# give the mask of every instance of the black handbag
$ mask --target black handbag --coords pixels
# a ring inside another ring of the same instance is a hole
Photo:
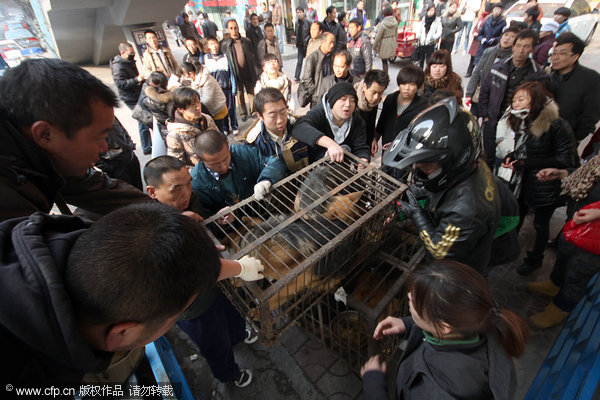
[[[151,127],[153,123],[152,119],[153,115],[147,110],[140,106],[140,104],[136,104],[136,105],[133,110],[132,115],[133,118],[141,122],[145,125]]]

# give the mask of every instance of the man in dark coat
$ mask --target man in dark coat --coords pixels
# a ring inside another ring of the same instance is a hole
[[[537,34],[529,30],[524,30],[517,35],[512,50],[512,57],[494,64],[489,74],[485,76],[481,85],[479,100],[479,115],[483,120],[483,142],[487,162],[492,168],[495,156],[496,124],[506,109],[511,103],[514,92],[520,84],[528,80],[542,78],[546,73],[529,57],[537,42]]]
[[[311,108],[320,102],[321,87],[323,78],[333,73],[332,66],[332,53],[335,46],[335,37],[329,32],[323,33],[323,39],[318,49],[310,54],[309,55],[306,60],[302,81],[311,97]]]
[[[207,13],[203,13],[202,32],[203,30],[204,36],[205,38],[212,37],[217,37],[218,27],[214,22],[210,20]]]
[[[111,73],[121,99],[132,111],[135,107],[139,98],[144,80],[143,75],[138,72],[135,60],[135,51],[132,45],[125,42],[119,43],[119,55],[117,55],[110,60]],[[150,154],[152,149],[151,137],[149,127],[138,121],[138,127],[142,149],[144,154]]]
[[[506,25],[506,21],[502,14],[503,7],[501,3],[497,3],[493,5],[492,13],[485,21],[475,40],[479,41],[480,45],[474,60],[474,65],[476,66],[482,55],[484,50],[497,44],[503,30]]]
[[[72,216],[50,215],[40,212],[0,223],[0,264],[3,274],[0,284],[0,344],[3,348],[2,379],[16,386],[59,385],[78,386],[85,374],[87,384],[93,384],[95,376],[121,385],[135,368],[137,359],[122,356],[129,353],[143,354],[143,346],[159,338],[168,330],[199,293],[214,289],[221,268],[218,253],[201,225],[167,206],[149,202],[119,209],[95,223]]]
[[[551,56],[553,69],[551,76],[551,87],[560,111],[560,116],[568,121],[574,132],[577,140],[583,140],[586,136],[594,131],[596,124],[600,119],[600,75],[595,71],[580,65],[578,61],[585,48],[584,42],[573,33],[567,32],[558,37],[554,51]]]
[[[296,25],[295,36],[296,36],[297,62],[294,79],[297,83],[300,79],[300,76],[302,68],[303,61],[306,56],[307,45],[310,38],[310,26],[311,24],[305,16],[304,9],[299,7],[295,10],[298,17]]]
[[[366,127],[366,136],[367,144],[371,149],[372,156],[377,150],[377,140],[374,145],[376,119],[378,111],[378,106],[389,83],[389,75],[382,70],[372,69],[364,77],[364,79],[354,84],[355,89],[358,97],[357,107],[360,115],[365,121]]]
[[[264,35],[259,25],[259,19],[256,13],[252,13],[250,16],[250,25],[246,33],[246,37],[251,41],[253,48],[253,54],[258,54],[258,46],[260,42],[264,39]],[[257,74],[262,73],[262,66],[259,61],[257,56],[254,58],[256,70],[257,68]]]
[[[257,56],[253,49],[251,41],[247,38],[241,37],[236,19],[229,19],[226,26],[230,36],[221,42],[221,51],[227,55],[231,61],[234,75],[236,80],[237,91],[236,95],[241,108],[241,118],[244,122],[253,112],[253,108],[254,88],[258,79],[255,67],[255,60]],[[246,103],[246,94],[250,105],[248,107]]]
[[[336,45],[335,52],[346,48],[347,38],[346,33],[344,29],[340,24],[336,22],[336,8],[332,6],[328,6],[326,10],[326,18],[322,21],[327,31],[332,33],[336,39]]]
[[[70,213],[64,201],[94,213],[103,215],[115,209],[131,203],[148,201],[144,193],[120,180],[112,179],[90,167],[99,159],[99,154],[108,150],[106,139],[113,126],[114,114],[113,108],[119,104],[113,90],[79,67],[59,59],[30,59],[7,71],[0,80],[0,115],[0,164],[0,220],[28,215],[36,211],[49,213],[55,202],[63,213]]]
[[[355,89],[350,83],[343,81],[334,85],[321,100],[317,106],[313,108],[296,123],[291,134],[299,140],[309,145],[309,163],[328,155],[333,161],[342,162],[344,158],[344,150],[342,146],[348,147],[351,153],[366,161],[370,160],[370,149],[366,142],[365,129],[365,123],[356,110],[357,97]]]

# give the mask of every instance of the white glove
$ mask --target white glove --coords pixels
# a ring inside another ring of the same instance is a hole
[[[241,265],[241,270],[240,274],[235,276],[245,281],[254,281],[259,280],[264,278],[264,275],[261,273],[264,269],[264,267],[260,261],[256,258],[247,255],[236,261]]]
[[[254,195],[255,199],[260,201],[261,200],[265,199],[265,198],[270,191],[272,185],[270,181],[265,181],[258,182],[254,187]]]

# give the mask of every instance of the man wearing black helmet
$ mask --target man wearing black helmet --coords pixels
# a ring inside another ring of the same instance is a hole
[[[487,272],[494,237],[500,216],[500,201],[492,175],[485,163],[479,161],[480,141],[478,126],[471,114],[459,108],[455,98],[447,98],[425,110],[397,137],[383,156],[382,161],[385,165],[402,170],[413,169],[412,174],[414,182],[407,192],[407,201],[400,201],[402,212],[412,219],[427,250],[433,258],[457,260],[471,266],[485,276]],[[418,199],[426,199],[425,208],[419,206]]]

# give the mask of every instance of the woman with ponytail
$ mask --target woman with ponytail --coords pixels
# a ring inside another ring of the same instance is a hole
[[[400,318],[389,316],[379,323],[374,332],[374,338],[378,340],[392,334],[402,334],[408,341],[399,363],[396,376],[396,399],[444,399],[448,398],[479,399],[512,399],[516,388],[516,376],[511,357],[519,357],[523,352],[529,333],[526,323],[512,312],[502,308],[493,300],[487,281],[474,269],[455,261],[439,260],[412,272],[407,279],[410,317]],[[361,369],[366,399],[388,399],[385,374],[386,365],[375,355]]]

